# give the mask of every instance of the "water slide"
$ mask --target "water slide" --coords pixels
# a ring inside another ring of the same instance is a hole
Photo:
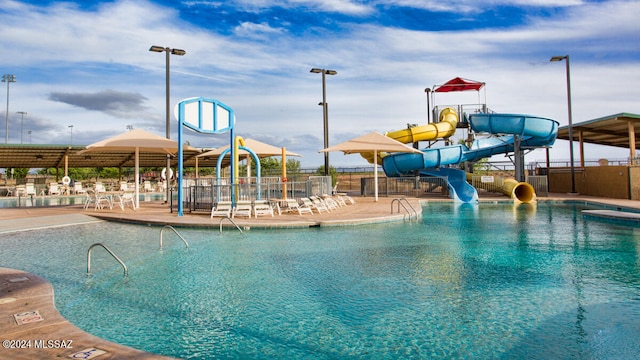
[[[445,166],[470,161],[475,161],[495,155],[513,152],[515,148],[514,142],[518,139],[520,143],[520,149],[542,147],[552,145],[557,137],[558,122],[551,119],[528,115],[484,113],[470,115],[469,120],[472,130],[477,133],[487,133],[493,135],[500,135],[475,140],[470,147],[462,144],[422,150],[422,154],[397,153],[386,155],[382,160],[383,169],[388,177],[395,177],[405,175],[410,175],[417,171],[424,175],[448,177],[450,196],[456,200],[463,202],[477,202],[477,190],[467,182],[466,173],[461,170]],[[445,108],[440,115],[440,122],[392,132],[386,135],[402,142],[429,141],[449,137],[455,132],[458,116],[453,108]],[[516,191],[517,185],[509,184],[510,191]]]

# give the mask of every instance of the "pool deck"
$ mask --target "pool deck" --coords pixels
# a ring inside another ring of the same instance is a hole
[[[48,359],[71,358],[80,358],[117,359],[170,359],[163,356],[148,353],[101,339],[81,330],[62,317],[55,307],[53,288],[49,282],[34,274],[7,268],[0,268],[0,337],[3,341],[3,346],[0,350],[0,359]],[[208,213],[196,214],[185,213],[182,217],[170,212],[168,206],[160,202],[143,202],[138,210],[124,209],[84,210],[81,205],[35,208],[14,208],[0,209],[0,234],[82,224],[108,220],[153,225],[171,225],[175,227],[205,227],[219,231],[221,218],[211,219]],[[300,227],[346,226],[395,221],[408,221],[409,215],[390,198],[382,197],[376,203],[372,197],[353,197],[356,202],[328,213],[305,215],[285,213],[248,219],[238,217],[233,221],[244,230],[252,228],[281,229]],[[537,201],[559,201],[572,200],[603,205],[615,209],[589,211],[589,216],[601,216],[609,218],[639,220],[640,215],[621,211],[625,209],[640,210],[640,201],[598,198],[575,195],[554,194]],[[446,202],[451,200],[441,197],[427,198],[408,198],[409,204],[421,214],[421,202]],[[509,198],[502,196],[481,196],[480,202],[509,202]],[[227,220],[221,220],[225,231],[235,227]]]

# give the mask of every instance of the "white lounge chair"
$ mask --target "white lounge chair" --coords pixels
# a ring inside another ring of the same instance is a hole
[[[332,211],[332,209],[325,203],[323,199],[317,196],[310,196],[309,198],[317,208],[320,208],[325,210],[328,212]]]
[[[238,201],[232,211],[232,218],[234,218],[237,216],[245,216],[249,218],[251,218],[252,212],[252,205],[250,201]]]
[[[37,194],[34,183],[26,183],[25,186],[25,194],[26,196],[33,195],[37,195]]]
[[[286,209],[290,212],[296,212],[296,210],[300,216],[304,213],[314,214],[313,213],[312,209],[308,206],[299,204],[297,200],[293,199],[286,199],[287,208]]]
[[[273,209],[271,206],[268,201],[260,200],[256,200],[255,199],[253,208],[254,214],[256,218],[261,215],[270,215],[272,218],[274,215]]]
[[[78,181],[77,180],[74,184],[72,191],[75,194],[85,194],[86,192],[86,190],[82,187],[82,183]]]
[[[48,195],[61,195],[61,192],[57,183],[50,183],[48,189]]]
[[[317,204],[313,202],[310,198],[303,197],[303,198],[299,199],[303,202],[304,206],[314,209],[320,214],[324,211],[329,212],[328,208],[323,204]]]
[[[232,208],[232,203],[229,201],[219,201],[212,209],[211,214],[211,218],[216,217],[229,217],[231,216]]]

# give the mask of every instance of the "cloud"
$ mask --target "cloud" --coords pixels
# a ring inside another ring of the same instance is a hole
[[[137,93],[129,93],[112,90],[104,90],[96,93],[70,93],[54,92],[49,95],[48,99],[52,101],[60,102],[88,110],[103,112],[112,116],[126,119],[139,117],[140,113],[147,111],[148,107],[142,105],[149,99]]]

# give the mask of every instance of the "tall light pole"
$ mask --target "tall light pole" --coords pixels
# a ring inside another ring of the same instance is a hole
[[[576,193],[575,182],[574,154],[573,147],[572,115],[571,85],[570,78],[570,55],[565,55],[563,56],[555,56],[551,57],[550,61],[553,62],[565,60],[566,62],[566,81],[567,91],[568,113],[568,127],[569,139],[570,161],[571,183],[571,193]]]
[[[9,84],[12,82],[16,82],[16,80],[15,75],[9,74],[5,74],[2,78],[2,82],[6,82],[7,84],[7,100],[6,113],[6,117],[5,121],[6,123],[5,140],[5,144],[8,144],[8,123],[9,103]]]
[[[321,69],[317,68],[313,68],[309,71],[312,73],[322,73],[322,85],[323,99],[322,103],[323,107],[324,138],[324,147],[325,149],[329,147],[328,136],[328,105],[326,101],[326,75],[336,75],[337,71],[333,70]],[[325,176],[329,176],[329,153],[325,151],[324,156],[324,168]]]
[[[21,111],[16,112],[21,115],[21,142],[19,143],[23,144],[23,137],[24,119],[24,115],[28,114],[26,113],[28,112]]]
[[[181,56],[186,54],[185,50],[173,48],[157,46],[151,46],[149,51],[156,52],[165,52],[166,54],[165,79],[166,77],[166,96],[165,100],[166,104],[165,112],[166,118],[166,138],[170,139],[170,54]],[[167,155],[166,160],[166,171],[165,173],[167,178],[166,181],[166,196],[165,203],[169,203],[170,191],[169,183],[170,165],[170,157],[171,156]]]
[[[73,133],[73,129],[74,125],[69,125],[68,128],[70,128],[70,145],[72,145]]]

